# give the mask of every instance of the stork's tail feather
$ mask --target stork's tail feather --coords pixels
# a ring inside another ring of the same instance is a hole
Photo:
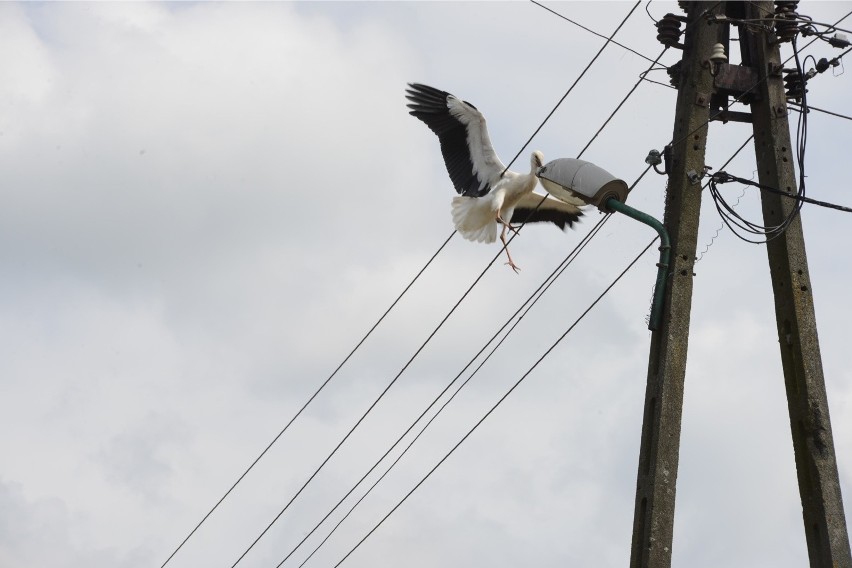
[[[492,243],[496,241],[498,233],[498,224],[495,219],[495,213],[482,199],[464,196],[455,196],[452,201],[452,216],[454,225],[457,231],[467,240],[478,242]]]

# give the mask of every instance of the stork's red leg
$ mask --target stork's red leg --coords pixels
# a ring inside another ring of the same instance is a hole
[[[509,252],[508,245],[505,237],[507,225],[505,223],[500,236],[500,238],[503,244],[508,259],[507,263],[517,274],[521,268],[514,264],[514,263]]]

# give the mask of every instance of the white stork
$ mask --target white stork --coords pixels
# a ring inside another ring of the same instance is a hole
[[[552,222],[562,229],[572,226],[583,213],[577,206],[583,204],[579,199],[570,203],[532,192],[537,184],[536,172],[543,166],[543,154],[539,151],[532,152],[530,173],[508,171],[493,149],[488,133],[484,116],[471,104],[443,91],[419,83],[409,83],[406,95],[410,114],[424,122],[438,137],[446,167],[458,195],[452,199],[452,217],[456,229],[467,240],[492,243],[496,240],[498,225],[502,225],[500,237],[508,258],[507,264],[516,272],[520,269],[513,261],[509,252],[506,239],[507,229],[518,232],[510,223]]]

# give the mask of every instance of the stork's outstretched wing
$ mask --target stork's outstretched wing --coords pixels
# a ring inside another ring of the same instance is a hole
[[[439,138],[442,154],[450,177],[456,190],[460,194],[472,197],[480,197],[488,193],[500,179],[505,167],[493,149],[488,133],[484,116],[471,104],[443,91],[419,83],[410,83],[405,95],[409,102],[410,114],[424,122]]]
[[[515,224],[537,222],[551,222],[564,230],[566,226],[570,227],[584,214],[577,206],[551,197],[534,193],[530,193],[523,196],[514,209],[511,218],[508,222]]]

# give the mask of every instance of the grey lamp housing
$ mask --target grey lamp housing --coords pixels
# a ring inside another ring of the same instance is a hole
[[[540,168],[536,174],[547,191],[556,198],[570,203],[579,198],[584,202],[595,206],[605,213],[613,212],[606,204],[609,198],[613,198],[622,203],[626,200],[629,189],[628,185],[622,180],[616,178],[608,172],[592,163],[577,159],[561,158],[549,162]]]

